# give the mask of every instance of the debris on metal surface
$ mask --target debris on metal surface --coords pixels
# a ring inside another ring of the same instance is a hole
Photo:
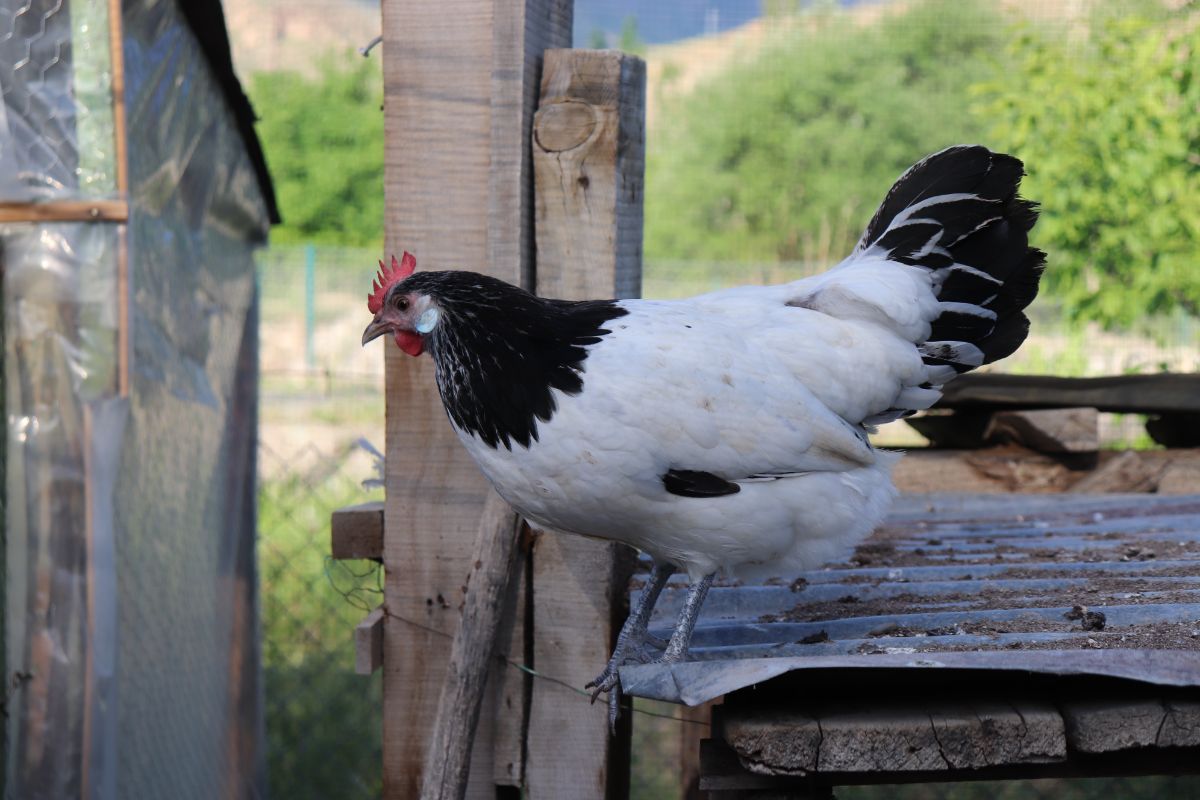
[[[887,522],[843,561],[765,586],[717,585],[711,591],[693,640],[690,662],[672,665],[630,665],[621,670],[622,685],[629,694],[693,705],[791,671],[804,669],[885,668],[1000,670],[1121,677],[1159,685],[1200,686],[1200,496],[910,495],[902,497]],[[663,592],[651,621],[652,632],[670,632],[684,594],[681,582]]]

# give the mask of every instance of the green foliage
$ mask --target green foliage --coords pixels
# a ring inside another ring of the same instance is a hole
[[[1164,17],[1159,10],[1099,19],[1083,44],[1048,39],[1026,32],[1009,47],[1016,69],[981,86],[980,118],[993,121],[990,143],[1020,154],[1030,168],[1024,192],[1042,203],[1043,212],[1036,239],[1051,251],[1045,286],[1063,299],[1072,317],[1126,325],[1142,316],[1180,309],[1194,315],[1200,310],[1200,26],[1200,13],[1193,10]]]
[[[814,12],[785,27],[785,33],[752,61],[726,71],[659,114],[664,128],[648,149],[646,208],[646,250],[648,257],[751,261],[797,260],[828,263],[847,254],[892,181],[918,158],[950,144],[981,139],[981,123],[968,113],[969,86],[993,75],[995,53],[1003,51],[1004,26],[991,10],[970,1],[930,0],[868,26],[856,25],[842,14]]]
[[[645,42],[641,38],[638,29],[637,16],[630,15],[623,20],[618,49],[624,52],[636,55],[644,55],[646,48]]]
[[[384,132],[382,107],[382,82],[378,60],[348,54],[341,59],[327,58],[321,62],[319,78],[311,79],[294,72],[255,73],[250,83],[250,95],[261,118],[257,126],[274,182],[284,223],[272,232],[273,243],[308,242],[379,247],[383,237],[384,196],[383,191]]]

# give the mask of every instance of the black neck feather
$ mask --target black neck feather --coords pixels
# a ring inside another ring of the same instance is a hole
[[[405,290],[430,295],[440,307],[439,323],[426,338],[426,345],[435,361],[437,385],[447,414],[457,427],[475,435],[490,446],[512,448],[513,443],[526,447],[538,439],[538,420],[549,422],[557,408],[553,388],[569,396],[582,392],[584,367],[589,348],[610,332],[604,324],[628,312],[613,301],[565,301],[540,298],[494,278],[463,271],[417,273],[404,282]]]

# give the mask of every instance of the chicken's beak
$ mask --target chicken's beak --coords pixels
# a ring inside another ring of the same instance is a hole
[[[362,342],[363,346],[388,332],[389,328],[389,323],[383,320],[380,316],[376,316],[374,320],[367,326],[363,333]]]

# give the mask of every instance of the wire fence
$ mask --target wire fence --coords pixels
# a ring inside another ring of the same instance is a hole
[[[363,677],[354,673],[353,629],[369,609],[380,604],[382,595],[380,568],[373,562],[335,562],[329,558],[329,519],[333,509],[372,498],[348,453],[281,453],[263,441],[259,450],[263,476],[259,489],[259,549],[262,639],[269,783],[272,798],[339,798],[368,800],[381,794],[381,755],[382,703],[380,674]]]

